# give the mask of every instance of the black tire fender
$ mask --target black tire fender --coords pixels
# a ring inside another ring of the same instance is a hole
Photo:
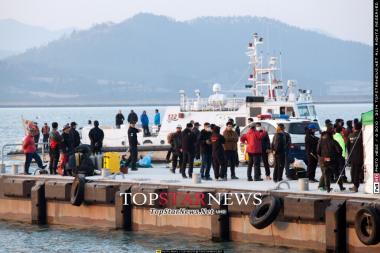
[[[276,197],[272,196],[267,196],[262,199],[262,203],[253,210],[250,215],[250,224],[254,227],[258,229],[262,229],[270,225],[277,217],[281,209],[282,205],[282,203],[280,199]]]
[[[84,176],[82,175],[77,175],[74,180],[72,184],[71,191],[71,198],[70,200],[72,205],[79,206],[81,205],[84,199],[84,195],[85,185],[86,181]]]
[[[380,242],[380,213],[375,207],[367,206],[360,209],[357,213],[355,217],[355,230],[358,237],[361,242],[366,245],[374,245]]]

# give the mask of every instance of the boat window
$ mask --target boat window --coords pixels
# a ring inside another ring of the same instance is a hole
[[[292,117],[295,117],[295,115],[293,107],[286,107],[286,114]]]
[[[281,115],[285,114],[285,107],[280,107],[280,113]]]
[[[249,108],[250,110],[250,117],[255,117],[260,114],[261,114],[261,107],[251,107]]]
[[[309,111],[307,107],[308,106],[298,106],[299,116],[302,117],[306,117],[310,116]]]
[[[309,111],[311,116],[316,116],[315,106],[313,105],[309,106],[308,107]]]

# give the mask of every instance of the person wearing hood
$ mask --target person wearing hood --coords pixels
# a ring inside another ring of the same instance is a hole
[[[200,146],[201,164],[200,175],[201,173],[201,178],[205,180],[213,180],[210,176],[210,171],[212,163],[212,155],[211,134],[212,136],[210,124],[207,122],[205,123],[204,124],[204,129],[201,130],[198,138],[198,142]]]
[[[186,168],[188,164],[188,175],[191,179],[192,178],[193,168],[194,159],[195,155],[195,150],[196,136],[192,131],[193,125],[192,123],[188,123],[185,128],[182,132],[181,136],[182,146],[181,144],[183,160],[181,168],[181,173],[183,178],[187,178],[186,173]]]
[[[80,136],[79,132],[76,130],[77,124],[76,122],[71,122],[70,125],[70,131],[69,133],[72,140],[73,149],[77,148],[81,143]]]
[[[360,184],[360,179],[362,172],[363,174],[364,157],[363,144],[362,129],[362,125],[359,121],[355,126],[354,130],[353,131],[349,136],[349,138],[348,147],[351,152],[350,154],[351,168],[352,182],[354,185],[353,187],[349,189],[352,192],[358,192],[358,191]]]
[[[120,127],[123,123],[125,119],[123,113],[122,115],[122,111],[120,110],[119,110],[115,117],[116,128],[119,129],[120,129]]]
[[[320,139],[314,135],[317,130],[316,124],[310,123],[307,128],[305,138],[305,148],[307,156],[308,165],[307,166],[307,174],[310,182],[317,182],[319,181],[315,179],[315,174],[318,162],[317,147],[319,140]]]
[[[149,125],[149,119],[147,115],[145,109],[140,117],[141,122],[143,130],[144,136],[150,136]]]
[[[230,121],[226,123],[226,128],[223,133],[223,136],[225,140],[224,147],[225,156],[230,167],[231,173],[231,179],[238,179],[238,178],[235,173],[236,159],[237,143],[239,139],[239,138],[238,134],[234,131],[233,127],[233,123]]]
[[[338,162],[339,157],[342,155],[342,150],[340,146],[333,138],[334,131],[332,127],[328,125],[328,128],[322,134],[317,146],[317,153],[319,158],[319,162],[321,167],[322,173],[319,184],[319,190],[325,190],[329,193],[332,189],[330,187],[331,181],[333,174]],[[342,191],[343,187],[341,183],[342,182],[338,182]]]
[[[266,131],[260,128],[256,129],[256,125],[252,124],[250,129],[249,130],[246,134],[242,135],[240,139],[241,143],[246,144],[246,151],[248,154],[249,158],[247,171],[247,175],[248,181],[253,181],[252,176],[252,168],[254,165],[254,180],[256,181],[260,181],[264,180],[260,177],[261,172],[260,171],[260,167],[262,152],[262,142],[263,138],[267,135]]]
[[[127,120],[129,124],[133,122],[136,122],[134,123],[138,122],[138,117],[136,113],[135,114],[134,110],[131,110],[127,118]]]
[[[100,153],[102,152],[102,148],[104,136],[104,134],[103,130],[99,128],[99,123],[96,119],[94,122],[94,127],[90,130],[89,135],[89,136],[91,143],[91,147],[93,154]]]
[[[220,133],[220,129],[217,125],[213,125],[212,130],[211,140],[212,148],[212,162],[214,171],[215,179],[219,181],[227,181],[227,163],[225,157],[224,149],[223,146],[225,143],[225,139]]]
[[[47,168],[45,164],[44,166],[42,160],[36,151],[36,146],[34,140],[35,129],[33,128],[28,128],[27,130],[27,134],[23,141],[23,145],[22,146],[25,156],[24,173],[28,175],[29,174],[29,168],[31,163],[33,159],[35,160],[39,168],[43,169]]]

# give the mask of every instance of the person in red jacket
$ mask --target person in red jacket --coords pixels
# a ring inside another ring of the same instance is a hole
[[[260,127],[256,129],[256,125],[254,124],[253,124],[247,133],[243,135],[240,139],[241,143],[245,143],[246,145],[246,151],[248,154],[249,158],[247,172],[248,181],[253,181],[252,176],[252,168],[254,165],[254,180],[256,181],[260,181],[264,180],[260,177],[260,166],[262,151],[262,142],[263,138],[267,135],[267,132]]]
[[[36,151],[36,145],[34,139],[34,129],[32,128],[28,128],[28,132],[27,136],[24,139],[22,147],[25,155],[24,174],[31,174],[29,173],[29,169],[32,159],[34,159],[37,163],[38,167],[42,169],[45,169],[46,165],[43,165],[42,161],[40,157]]]

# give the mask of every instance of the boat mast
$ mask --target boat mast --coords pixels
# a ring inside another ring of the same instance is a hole
[[[250,75],[248,80],[252,82],[251,89],[254,96],[264,96],[268,100],[278,100],[277,96],[278,97],[282,97],[282,93],[278,90],[282,90],[281,80],[276,79],[276,72],[280,70],[277,66],[277,57],[270,57],[268,67],[264,68],[262,63],[263,57],[258,55],[258,45],[263,44],[263,38],[254,33],[253,36],[253,40],[249,43],[248,47],[247,54],[249,58],[249,63],[252,68],[252,72]]]

